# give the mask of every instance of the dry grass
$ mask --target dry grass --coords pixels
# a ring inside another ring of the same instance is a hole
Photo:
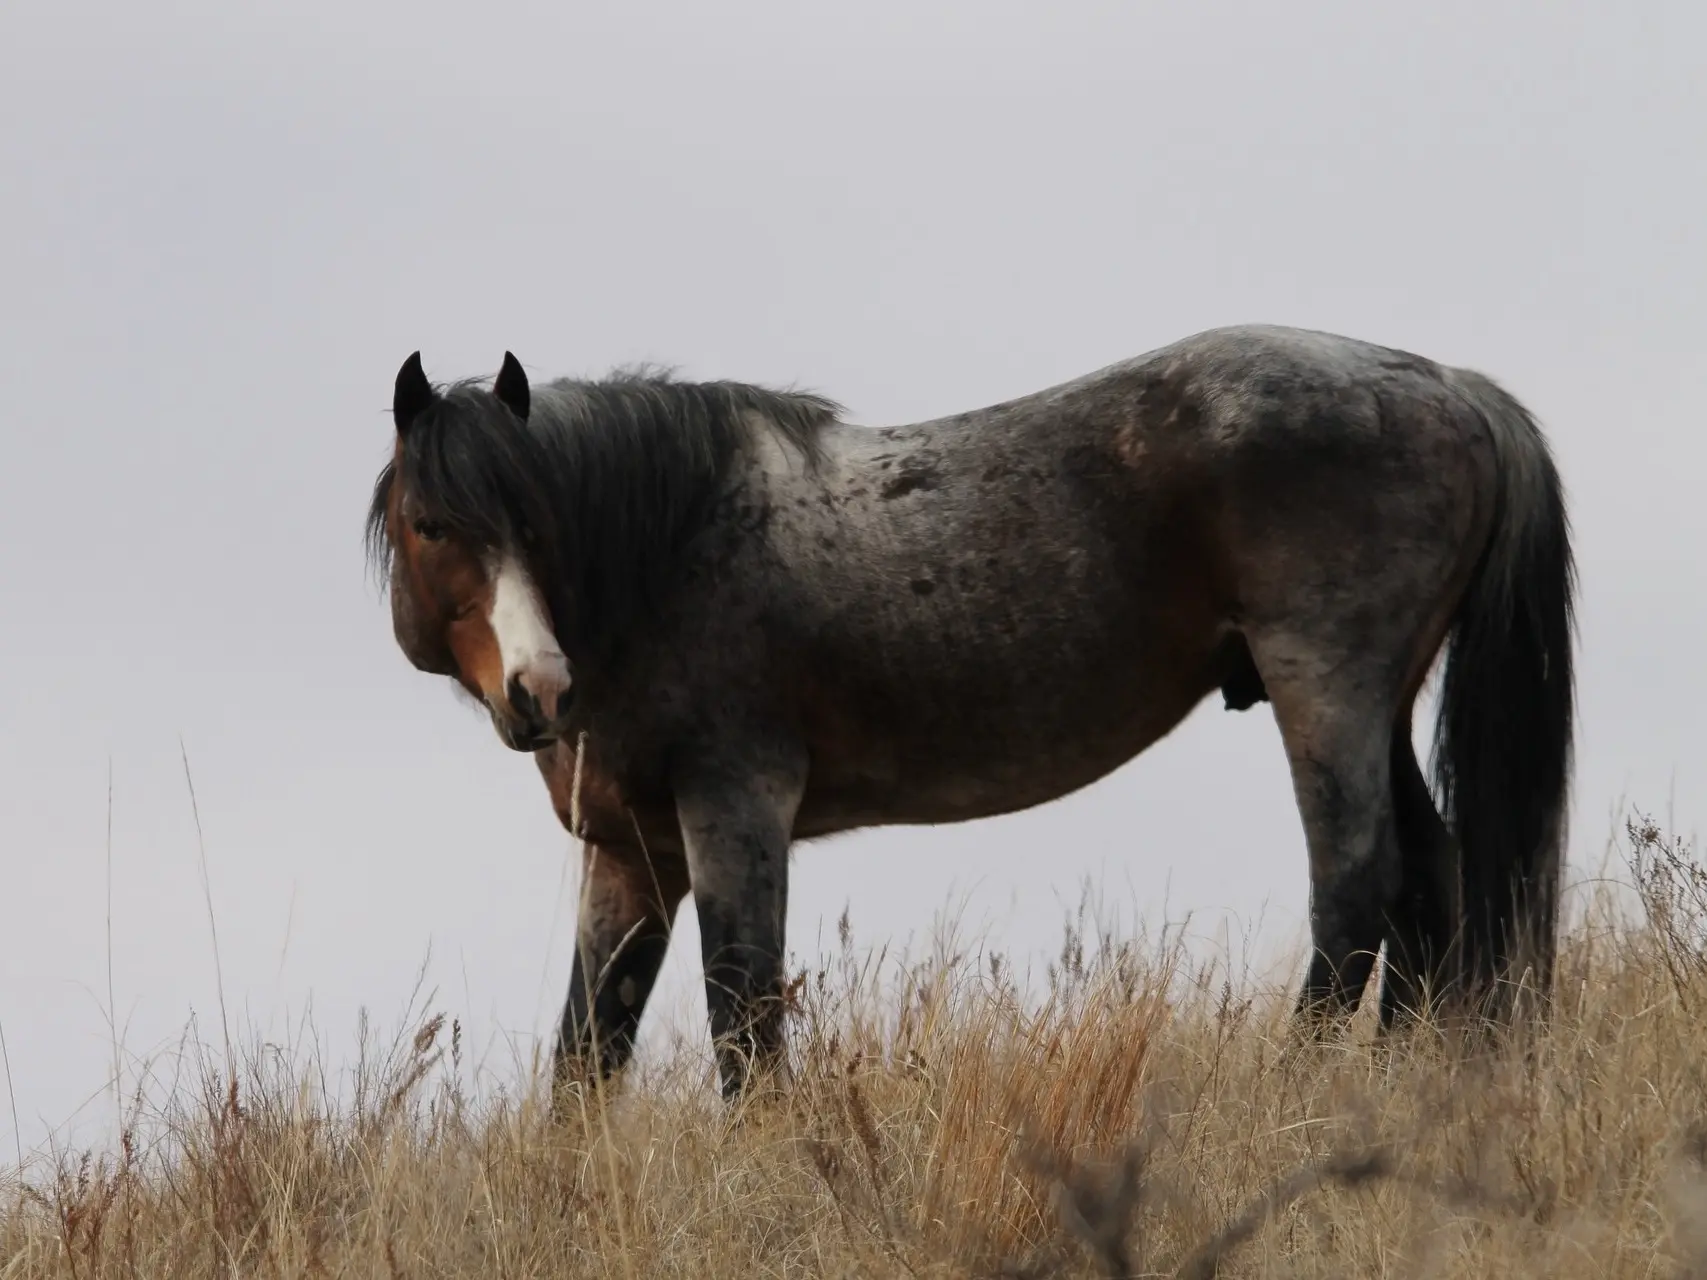
[[[1553,1025],[1496,1056],[1456,1057],[1431,1034],[1383,1051],[1362,1024],[1339,1044],[1308,1047],[1288,1038],[1285,996],[1186,969],[1176,950],[1067,941],[1046,992],[1026,1000],[998,966],[946,958],[902,970],[862,965],[851,951],[795,988],[795,1081],[785,1101],[727,1112],[695,1059],[652,1073],[553,1127],[535,1097],[468,1097],[455,1025],[430,1017],[387,1058],[365,1062],[348,1099],[334,1102],[316,1073],[257,1050],[234,1079],[209,1067],[202,1090],[170,1096],[138,1117],[120,1150],[14,1174],[0,1206],[0,1276],[686,1276],[1707,1276],[1707,879],[1690,851],[1640,823],[1630,829],[1634,913],[1603,892],[1571,928]]]

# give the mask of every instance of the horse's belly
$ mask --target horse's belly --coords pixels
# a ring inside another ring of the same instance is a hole
[[[1062,690],[1048,699],[1017,698],[1005,706],[937,713],[923,705],[887,726],[861,725],[865,732],[818,736],[811,742],[813,765],[797,823],[799,836],[822,835],[866,825],[944,823],[990,817],[1047,803],[1093,783],[1122,766],[1172,730],[1215,685],[1200,678],[1146,682],[1135,688],[1130,672],[1115,688],[1099,682],[1083,690]]]

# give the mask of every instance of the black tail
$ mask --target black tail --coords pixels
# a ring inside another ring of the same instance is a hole
[[[1544,996],[1550,991],[1556,950],[1574,726],[1573,661],[1575,570],[1562,488],[1550,451],[1532,414],[1490,379],[1466,370],[1453,370],[1451,380],[1484,419],[1495,443],[1499,485],[1492,533],[1458,611],[1448,643],[1435,744],[1435,773],[1444,816],[1458,840],[1464,925],[1456,973],[1486,1013],[1501,1018],[1512,1010],[1510,981],[1521,980]]]

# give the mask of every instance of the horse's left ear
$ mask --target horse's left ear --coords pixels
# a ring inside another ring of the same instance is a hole
[[[420,352],[416,351],[404,362],[395,380],[393,410],[395,427],[400,435],[406,434],[418,415],[431,405],[434,399],[434,391],[423,370]]]
[[[516,415],[519,420],[526,422],[529,416],[531,395],[527,377],[522,367],[512,353],[506,351],[501,369],[494,385],[494,395]]]

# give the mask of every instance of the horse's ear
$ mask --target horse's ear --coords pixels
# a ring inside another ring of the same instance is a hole
[[[408,357],[400,369],[395,382],[393,409],[394,422],[399,435],[406,433],[415,420],[434,400],[434,392],[423,370],[420,353],[416,351]]]
[[[512,353],[506,350],[501,368],[494,385],[494,395],[516,415],[519,420],[526,422],[530,412],[531,395],[527,376],[519,362]]]

